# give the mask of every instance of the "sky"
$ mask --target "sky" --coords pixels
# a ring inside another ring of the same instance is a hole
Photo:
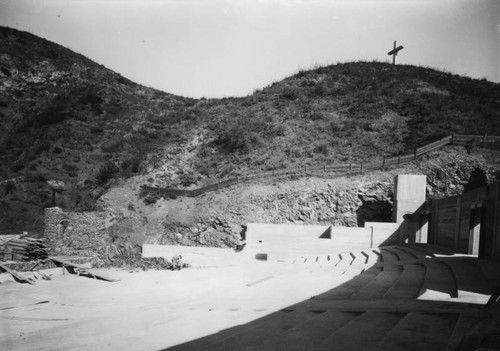
[[[494,82],[500,82],[500,0],[0,0],[0,25],[30,32],[78,52],[138,83],[174,94],[198,98],[215,98],[229,96],[245,96],[298,72],[315,66],[362,60],[367,61],[392,62],[388,54],[395,40],[405,48],[398,53],[397,63],[423,66],[480,79],[484,78]]]

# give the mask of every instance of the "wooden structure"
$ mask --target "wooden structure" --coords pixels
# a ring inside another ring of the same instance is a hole
[[[349,175],[374,170],[387,169],[409,163],[421,156],[440,149],[449,144],[461,145],[473,143],[484,144],[500,143],[500,136],[474,135],[451,135],[444,138],[415,149],[412,154],[389,157],[383,155],[383,160],[377,159],[371,160],[367,162],[338,164],[327,164],[306,166],[302,166],[292,169],[253,172],[237,177],[220,181],[200,188],[189,190],[185,189],[167,188],[145,186],[141,187],[141,196],[151,195],[159,197],[172,198],[179,196],[194,197],[199,196],[212,191],[217,191],[223,188],[228,187],[251,180],[270,178],[294,175],[295,176],[310,176],[319,173],[333,173],[337,176]]]
[[[5,271],[12,275],[13,278],[17,281],[21,283],[35,284],[33,283],[35,283],[33,279],[29,277],[27,277],[23,274],[10,268],[5,265],[0,263],[0,269]]]
[[[393,49],[387,53],[390,57],[392,54],[392,64],[395,65],[396,63],[396,59],[398,52],[402,50],[404,48],[401,44],[400,46],[396,47],[396,41],[394,41]]]
[[[119,281],[118,280],[104,275],[100,273],[96,273],[88,268],[82,265],[70,262],[61,258],[57,257],[49,257],[49,259],[53,261],[57,266],[63,268],[63,274],[66,269],[70,274],[85,275],[91,277],[95,279],[99,279],[111,282]]]
[[[450,248],[458,252],[475,255],[482,259],[500,260],[500,183],[493,184],[466,192],[461,195],[425,202],[413,215],[417,230],[414,234],[416,242],[424,242]]]

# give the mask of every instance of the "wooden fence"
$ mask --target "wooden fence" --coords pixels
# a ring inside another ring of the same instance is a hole
[[[419,148],[415,149],[414,153],[410,155],[401,155],[389,158],[383,157],[382,162],[381,160],[365,163],[326,164],[319,166],[301,166],[291,169],[256,172],[252,172],[246,175],[217,182],[197,189],[191,190],[143,186],[141,189],[141,195],[151,194],[161,197],[175,197],[180,196],[195,197],[213,191],[251,180],[265,178],[293,175],[309,175],[313,173],[338,173],[337,176],[348,174],[360,173],[360,172],[387,168],[408,163],[423,155],[439,149],[449,144],[456,144],[461,145],[471,143],[489,143],[500,142],[500,136],[451,135],[442,139]]]

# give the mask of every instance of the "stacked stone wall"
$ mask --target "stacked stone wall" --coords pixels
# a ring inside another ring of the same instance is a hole
[[[108,237],[108,233],[106,223],[106,214],[103,212],[65,212],[61,209],[57,207],[45,209],[45,222],[44,237],[48,246],[54,254],[82,254],[84,255],[95,254],[102,251]]]

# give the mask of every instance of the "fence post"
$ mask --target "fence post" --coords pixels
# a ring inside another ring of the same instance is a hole
[[[360,166],[360,171],[362,171],[363,167],[363,161],[361,161]]]
[[[370,248],[373,248],[373,226],[370,226],[371,230],[370,241]]]
[[[304,173],[307,173],[307,165],[305,165],[304,168]]]
[[[400,164],[401,155],[399,153],[398,156],[398,164]]]
[[[349,166],[349,170],[351,173],[352,169],[352,163],[350,163]]]
[[[386,168],[385,167],[386,159],[386,155],[383,155],[383,162],[382,169]]]
[[[483,137],[483,143],[485,143],[486,142],[487,134],[485,133]]]

